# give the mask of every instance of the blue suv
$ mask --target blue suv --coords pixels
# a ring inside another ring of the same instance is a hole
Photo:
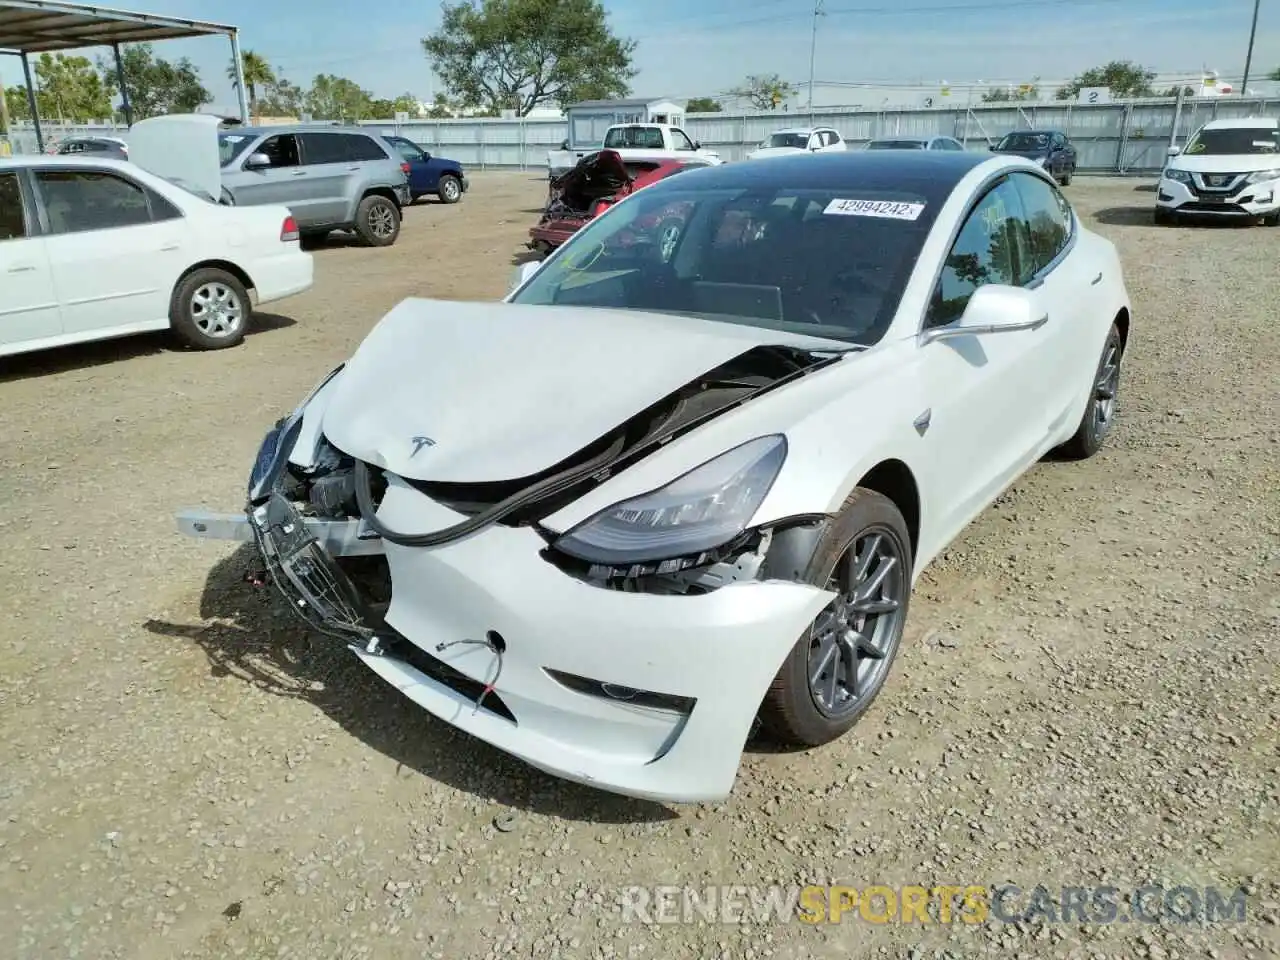
[[[433,193],[444,203],[450,204],[458,202],[469,187],[467,177],[458,161],[433,156],[405,137],[384,135],[383,139],[398,151],[408,167],[408,177],[412,201]]]

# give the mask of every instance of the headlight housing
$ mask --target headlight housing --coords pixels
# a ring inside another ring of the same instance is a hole
[[[1280,179],[1280,168],[1255,172],[1247,178],[1247,183],[1257,183]]]
[[[1187,184],[1191,183],[1191,176],[1189,172],[1174,168],[1167,168],[1162,172],[1165,179]]]
[[[306,407],[325,386],[344,368],[345,364],[340,364],[322,379],[307,395],[291,414],[278,420],[262,441],[247,483],[248,496],[251,502],[260,499],[268,494],[280,471],[283,458],[287,458],[298,436]]]
[[[597,513],[559,537],[553,545],[562,553],[590,563],[617,565],[669,559],[718,548],[742,533],[769,491],[785,460],[788,447],[784,435],[771,435],[751,440],[714,458],[655,491],[622,501]]]

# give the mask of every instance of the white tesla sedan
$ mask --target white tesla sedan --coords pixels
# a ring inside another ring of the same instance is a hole
[[[590,223],[541,265],[531,265],[503,304],[407,300],[389,312],[349,360],[268,433],[252,470],[245,514],[180,513],[179,528],[192,535],[256,540],[268,572],[293,609],[434,715],[556,775],[628,795],[675,801],[717,800],[730,792],[754,720],[789,744],[820,745],[849,731],[880,691],[898,652],[914,578],[980,511],[1051,449],[1087,458],[1110,432],[1130,322],[1130,304],[1114,245],[1086,229],[1042,167],[1021,158],[952,152],[857,152],[692,170],[636,192]]]

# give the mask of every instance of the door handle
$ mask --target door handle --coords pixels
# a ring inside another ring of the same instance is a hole
[[[32,265],[20,265],[9,268],[8,273],[18,273],[33,272],[36,268]]]
[[[159,249],[163,252],[168,252],[178,250],[180,247],[180,243],[175,242],[173,243],[165,244]]]
[[[1102,281],[1103,277],[1103,273],[1099,272],[1091,282],[1091,285],[1097,285]]]
[[[351,166],[347,168],[348,172],[359,172],[361,168],[358,166]]]
[[[307,175],[307,171],[300,170],[299,171],[295,171],[290,175],[294,177],[299,177]]]

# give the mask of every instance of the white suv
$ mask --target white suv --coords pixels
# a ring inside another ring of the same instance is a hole
[[[1199,128],[1182,149],[1170,147],[1170,158],[1159,182],[1154,218],[1156,223],[1172,223],[1185,214],[1227,217],[1260,218],[1269,225],[1280,225],[1280,124],[1276,119],[1252,117],[1241,119],[1212,121]]]

